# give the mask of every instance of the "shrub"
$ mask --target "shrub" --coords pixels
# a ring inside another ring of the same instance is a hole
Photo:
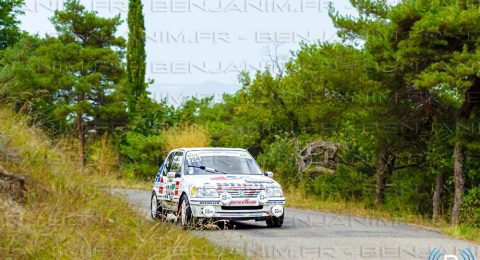
[[[312,177],[313,179],[307,182],[306,187],[309,192],[324,199],[334,199],[357,200],[364,200],[373,195],[374,186],[372,180],[368,175],[343,166],[340,166],[334,174],[328,173],[320,173]]]
[[[124,134],[119,141],[118,146],[119,152],[123,159],[124,164],[122,165],[124,172],[124,176],[129,177],[136,177],[144,179],[151,178],[154,176],[162,162],[163,158],[165,155],[162,148],[162,138],[158,135],[154,135],[146,136],[140,133],[129,131]]]
[[[264,170],[268,170],[274,172],[275,179],[284,185],[294,184],[294,183],[298,182],[299,171],[298,169],[297,152],[295,147],[293,143],[287,139],[277,138],[274,143],[267,148],[264,153],[259,155],[257,159],[260,164]]]
[[[469,190],[467,194],[465,195],[463,199],[462,210],[462,217],[464,222],[476,227],[480,227],[480,187],[476,187]]]

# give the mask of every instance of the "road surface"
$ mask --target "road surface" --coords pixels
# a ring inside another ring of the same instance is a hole
[[[191,231],[196,235],[205,237],[214,244],[218,246],[232,248],[252,259],[390,259],[429,259],[429,253],[438,248],[437,258],[430,259],[444,259],[455,260],[454,254],[460,259],[467,259],[461,251],[468,248],[475,259],[480,260],[480,246],[470,242],[450,238],[437,232],[399,223],[386,221],[365,217],[359,217],[305,210],[286,208],[284,226],[279,229],[273,229],[267,228],[264,222],[239,222],[233,223],[234,227],[228,230],[213,230]],[[130,205],[149,218],[150,198],[151,194],[149,191],[125,189],[116,189],[112,191],[127,200]]]

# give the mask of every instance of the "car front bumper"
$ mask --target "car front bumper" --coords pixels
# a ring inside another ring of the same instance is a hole
[[[196,198],[189,201],[194,217],[205,218],[210,218],[218,220],[265,220],[274,216],[272,210],[277,205],[281,206],[283,211],[283,206],[285,203],[285,198],[275,198],[270,199],[265,203],[257,203],[254,205],[239,205],[231,206],[223,204],[220,200],[204,199],[198,199]],[[211,211],[205,214],[206,208]]]

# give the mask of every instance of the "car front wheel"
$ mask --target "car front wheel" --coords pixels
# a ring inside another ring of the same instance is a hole
[[[190,227],[191,226],[193,217],[191,208],[189,202],[188,197],[184,194],[181,198],[180,202],[180,206],[178,211],[179,221],[182,227],[186,229]]]
[[[284,215],[283,213],[280,217],[276,217],[272,216],[272,217],[266,220],[267,227],[274,228],[278,228],[282,227],[284,220]]]

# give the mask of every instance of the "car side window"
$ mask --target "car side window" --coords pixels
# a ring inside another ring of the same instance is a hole
[[[161,166],[156,175],[155,182],[159,182],[162,175],[163,174],[166,162],[167,161],[163,161]]]
[[[183,157],[184,153],[180,151],[178,151],[177,153],[176,151],[172,164],[171,171],[178,172],[176,173],[181,173],[182,171]]]
[[[168,172],[170,172],[172,167],[172,163],[174,158],[175,152],[171,152],[167,158],[165,162],[165,166],[162,174],[164,176],[166,176]]]

